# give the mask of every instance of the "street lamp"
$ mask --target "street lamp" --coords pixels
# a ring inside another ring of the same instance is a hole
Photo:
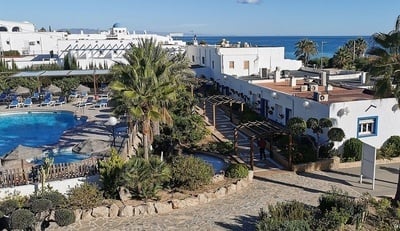
[[[115,126],[118,122],[117,118],[113,116],[110,116],[107,122],[106,123],[106,124],[111,126],[112,128],[112,133],[113,139],[112,146],[115,147]]]
[[[321,50],[320,65],[321,70],[323,67],[323,60],[322,62],[323,54],[323,50],[324,44],[328,43],[324,41],[321,41]]]

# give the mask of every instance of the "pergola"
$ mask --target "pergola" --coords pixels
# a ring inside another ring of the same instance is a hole
[[[206,102],[208,102],[212,104],[213,114],[213,124],[214,128],[216,126],[216,122],[215,109],[217,105],[229,104],[230,106],[230,120],[232,123],[232,105],[236,103],[241,105],[241,112],[243,112],[245,103],[243,101],[231,98],[231,97],[224,95],[212,95],[214,96],[209,96],[203,99],[203,110],[204,116],[206,113]]]
[[[94,88],[94,95],[97,95],[96,80],[98,76],[103,75],[109,75],[111,74],[110,70],[106,69],[95,69],[93,70],[51,70],[37,71],[33,71],[19,72],[8,77],[11,77],[9,78],[28,77],[36,77],[39,82],[40,77],[61,77],[80,76],[93,76]],[[40,86],[38,90],[40,91]]]
[[[253,171],[254,169],[254,142],[256,138],[263,138],[261,139],[270,138],[269,147],[269,151],[272,155],[272,145],[273,139],[275,135],[289,135],[289,168],[291,168],[292,162],[291,148],[292,142],[292,138],[291,134],[287,129],[283,127],[278,125],[271,121],[253,121],[249,122],[243,123],[237,126],[234,130],[234,151],[235,155],[238,155],[238,133],[239,131],[243,133],[249,137],[250,143],[250,166]]]

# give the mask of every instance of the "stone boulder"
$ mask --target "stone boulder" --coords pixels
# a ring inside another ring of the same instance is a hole
[[[133,207],[129,205],[126,205],[121,208],[119,210],[118,216],[121,217],[130,217],[134,215],[133,211]]]
[[[172,205],[172,203],[166,202],[155,202],[154,204],[155,212],[158,213],[168,213],[172,211],[173,210]]]
[[[118,216],[119,210],[119,206],[114,203],[112,204],[111,205],[109,209],[109,217],[113,218]]]
[[[128,189],[122,186],[120,187],[119,188],[119,198],[122,199],[120,200],[124,202],[130,200],[131,200],[132,196]]]
[[[109,216],[109,208],[105,206],[101,206],[99,207],[93,208],[92,213],[92,215],[94,218],[107,217]]]
[[[81,220],[85,220],[84,221],[93,219],[93,216],[91,215],[92,213],[92,209],[88,210],[84,210],[82,211]]]

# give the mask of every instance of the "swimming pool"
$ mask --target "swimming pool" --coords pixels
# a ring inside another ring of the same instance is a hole
[[[54,164],[67,163],[72,163],[81,161],[86,159],[90,157],[90,155],[80,154],[74,153],[72,150],[72,146],[71,148],[67,148],[58,150],[57,149],[45,151],[44,154],[48,157],[53,158],[53,162]],[[33,163],[37,164],[41,164],[43,163],[43,159],[38,159],[33,161]]]
[[[0,157],[14,149],[20,144],[25,146],[36,147],[40,147],[48,145],[53,145],[59,142],[59,140],[64,131],[74,127],[77,123],[73,113],[68,111],[59,111],[55,112],[25,112],[0,114]]]
[[[227,164],[224,159],[210,154],[202,153],[196,153],[192,155],[203,160],[207,163],[211,164],[214,170],[214,173],[220,173],[220,172],[225,170],[227,166]]]

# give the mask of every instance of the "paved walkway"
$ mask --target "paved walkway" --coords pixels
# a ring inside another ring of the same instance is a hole
[[[123,218],[103,219],[98,219],[90,221],[79,222],[67,227],[56,229],[52,228],[48,230],[111,230],[209,230],[254,230],[260,208],[265,208],[270,204],[274,204],[277,202],[296,200],[313,205],[317,205],[319,196],[324,192],[328,191],[333,186],[349,191],[350,195],[355,196],[361,195],[350,188],[339,183],[332,182],[305,176],[301,176],[291,172],[280,172],[274,174],[267,178],[256,178],[250,186],[239,193],[205,204],[193,207],[182,209],[178,209],[168,214],[161,214]],[[321,176],[325,176],[323,172],[318,172]]]

